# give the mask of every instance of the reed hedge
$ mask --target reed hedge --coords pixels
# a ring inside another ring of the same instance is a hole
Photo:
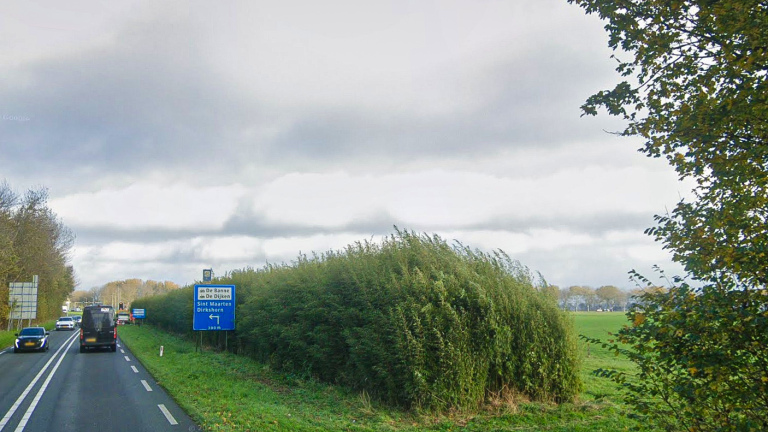
[[[215,282],[237,285],[237,329],[234,349],[280,370],[362,390],[384,402],[422,410],[475,409],[491,394],[507,391],[521,393],[533,399],[560,402],[573,400],[580,388],[575,337],[571,321],[541,289],[544,283],[523,266],[500,252],[489,254],[446,243],[441,237],[398,231],[379,243],[359,242],[343,249],[309,257],[301,255],[294,263],[233,271]],[[165,329],[180,333],[191,332],[192,292],[191,286],[165,296],[137,300],[134,307],[147,308],[147,320]]]

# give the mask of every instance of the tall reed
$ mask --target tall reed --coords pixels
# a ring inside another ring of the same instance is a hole
[[[216,282],[236,284],[238,291],[236,346],[239,351],[280,370],[350,387],[383,401],[408,408],[439,411],[449,409],[475,409],[490,395],[509,390],[526,395],[535,400],[571,401],[579,391],[577,350],[571,322],[541,290],[545,282],[502,252],[482,253],[459,244],[451,245],[439,237],[397,230],[379,243],[365,241],[319,255],[301,256],[293,263],[233,271]],[[156,322],[165,328],[184,332],[170,321]]]

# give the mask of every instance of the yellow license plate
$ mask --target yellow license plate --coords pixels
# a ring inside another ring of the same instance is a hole
[[[33,342],[27,342],[26,341],[25,346],[33,346],[36,344]]]
[[[94,343],[96,342],[96,338],[86,338],[85,341],[87,342]]]

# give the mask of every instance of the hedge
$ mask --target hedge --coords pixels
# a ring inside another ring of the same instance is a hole
[[[570,320],[541,289],[543,284],[528,269],[500,252],[489,254],[472,250],[459,244],[451,246],[439,237],[399,231],[378,243],[358,242],[341,251],[330,251],[320,255],[300,256],[294,263],[233,271],[214,282],[237,285],[237,331],[231,348],[280,370],[362,390],[389,404],[424,410],[473,409],[480,405],[489,394],[502,391],[515,391],[536,400],[560,402],[573,400],[580,388],[575,337]],[[147,309],[147,321],[170,331],[187,334],[191,330],[192,286],[164,296],[136,300],[135,306]],[[212,343],[217,335],[205,335]]]

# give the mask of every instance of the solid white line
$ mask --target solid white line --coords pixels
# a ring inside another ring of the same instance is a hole
[[[66,355],[66,349],[61,355],[56,364],[51,371],[28,408],[14,432],[22,432],[36,408],[38,403],[58,368]],[[68,350],[76,339],[72,338],[67,347]]]
[[[158,406],[159,408],[166,418],[171,425],[177,425],[178,423],[169,411],[165,406],[164,404],[159,404]]]
[[[134,366],[131,366],[131,370],[132,369],[134,373],[139,373],[138,369]]]
[[[125,360],[127,361],[131,361],[129,357],[128,356],[124,356]]]
[[[149,385],[146,380],[141,380],[142,385],[144,386],[147,392],[151,392],[153,391],[151,387]]]
[[[33,380],[22,393],[0,422],[0,432],[4,428],[10,419],[26,397],[32,388],[37,382],[41,377],[49,366],[55,359],[55,358],[64,347],[67,341],[65,341],[44,366]],[[73,339],[78,334],[74,334],[69,338]]]

